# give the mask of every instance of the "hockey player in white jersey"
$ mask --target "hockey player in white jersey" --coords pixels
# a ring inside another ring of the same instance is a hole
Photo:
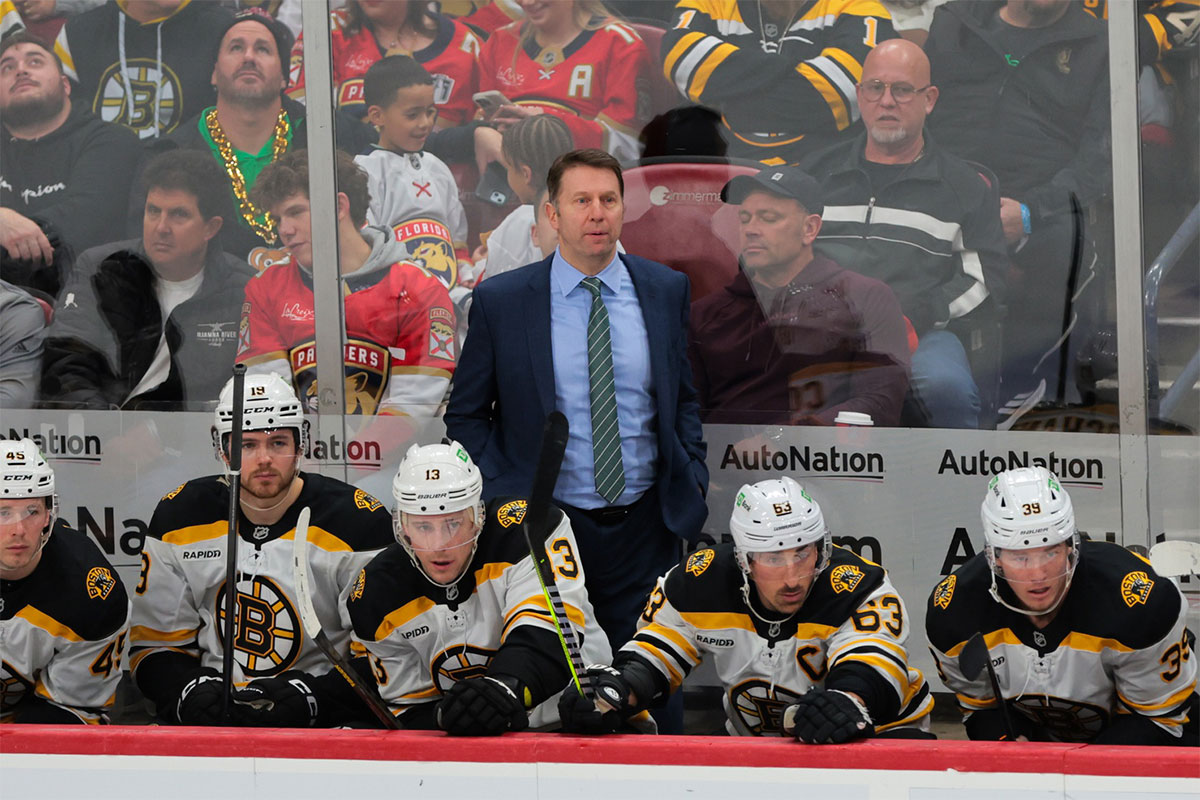
[[[569,687],[559,704],[565,730],[599,734],[615,730],[629,715],[680,687],[687,675],[704,660],[712,661],[723,688],[728,732],[733,735],[790,735],[805,743],[840,743],[873,735],[926,739],[933,698],[921,672],[909,664],[905,644],[910,626],[905,607],[882,567],[834,545],[819,506],[796,481],[786,477],[741,487],[729,523],[734,542],[694,551],[662,578],[651,595],[634,637],[620,649],[612,666],[590,666],[587,671],[599,699],[596,706]]]
[[[1148,561],[1113,543],[1080,540],[1070,497],[1054,474],[1042,467],[1009,470],[992,477],[981,510],[986,549],[936,585],[929,599],[926,620],[927,637],[944,683],[956,694],[970,739],[1008,739],[1123,744],[1198,744],[1196,712],[1197,659],[1191,657],[1193,637],[1185,628],[1186,601],[1176,585],[1155,573]],[[996,699],[986,670],[968,679],[961,664],[963,650],[976,631],[982,634],[1002,695]]]
[[[106,723],[120,679],[129,621],[129,602],[124,587],[97,544],[59,519],[55,476],[32,440],[0,440],[0,723]]]
[[[381,697],[404,728],[444,730],[455,735],[488,735],[557,725],[556,696],[570,676],[551,613],[544,598],[521,524],[527,509],[525,498],[497,498],[485,507],[481,500],[482,477],[465,450],[457,442],[412,447],[400,465],[393,486],[395,543],[368,565],[359,576],[348,601],[356,642],[366,647]],[[612,656],[608,640],[596,622],[586,592],[583,566],[567,516],[553,506],[548,512],[546,547],[570,621],[581,639],[584,659],[607,663]]]
[[[314,605],[324,630],[336,647],[349,653],[350,628],[343,604],[357,573],[391,540],[390,517],[380,501],[344,482],[300,470],[301,458],[308,448],[308,425],[293,389],[274,373],[245,377],[233,670],[234,691],[231,719],[222,719],[222,666],[229,494],[229,480],[223,473],[189,481],[165,495],[153,514],[143,552],[140,579],[134,593],[131,666],[137,686],[156,706],[160,721],[191,725],[330,726],[370,718],[370,713],[303,629],[297,610],[292,561],[294,531],[301,509],[311,508],[307,555]],[[215,415],[213,443],[222,464],[226,466],[233,422],[232,381],[223,390]]]

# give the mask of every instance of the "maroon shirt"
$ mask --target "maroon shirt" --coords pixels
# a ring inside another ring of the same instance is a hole
[[[908,381],[909,353],[906,330],[898,301],[886,284],[845,269],[818,254],[791,283],[779,290],[753,285],[741,270],[729,286],[692,304],[688,347],[704,423],[831,424],[840,410],[868,413],[878,427],[898,424]]]

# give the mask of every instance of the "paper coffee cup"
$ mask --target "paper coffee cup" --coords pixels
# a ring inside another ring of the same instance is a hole
[[[834,424],[839,427],[866,426],[873,426],[873,421],[870,415],[865,413],[860,412],[840,411],[834,420]]]

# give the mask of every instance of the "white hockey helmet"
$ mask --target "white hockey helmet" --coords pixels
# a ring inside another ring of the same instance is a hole
[[[748,571],[747,554],[773,552],[819,543],[818,573],[828,562],[832,545],[831,536],[819,506],[800,484],[789,476],[743,485],[737,494],[730,520],[730,528],[738,560],[744,571]]]
[[[1054,474],[1043,467],[1027,467],[1001,472],[992,478],[981,506],[981,517],[988,561],[992,571],[992,595],[1000,604],[1022,613],[1047,614],[1054,610],[1065,596],[1065,587],[1058,601],[1045,611],[1035,612],[1014,605],[1002,598],[996,579],[1006,577],[1000,553],[1007,551],[1034,550],[1070,541],[1070,546],[1064,574],[1068,576],[1068,585],[1078,559],[1078,536],[1071,499]]]
[[[275,373],[246,375],[244,386],[242,428],[243,432],[269,431],[291,427],[296,430],[300,454],[308,453],[309,425],[303,416],[303,408],[291,385]],[[222,439],[233,430],[233,379],[229,379],[221,391],[214,415],[214,424],[212,428],[213,443],[218,460],[223,461]]]
[[[25,498],[45,498],[49,514],[48,522],[43,531],[40,546],[44,546],[50,535],[58,515],[59,506],[54,473],[45,460],[36,444],[28,438],[0,441],[0,499],[9,500]]]
[[[481,474],[464,447],[452,440],[445,444],[412,445],[397,469],[392,488],[395,505],[393,514],[394,534],[397,540],[406,550],[418,568],[424,571],[404,530],[405,516],[440,515],[470,509],[475,530],[471,545],[473,554],[484,520],[484,505],[481,499],[483,486]],[[455,584],[461,575],[449,584],[430,580],[440,586]]]

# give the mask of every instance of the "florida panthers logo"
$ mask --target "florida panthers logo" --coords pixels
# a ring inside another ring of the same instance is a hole
[[[516,500],[504,504],[496,512],[497,520],[502,527],[506,528],[522,522],[525,516],[527,505],[526,500]]]
[[[738,684],[731,688],[728,695],[730,707],[739,724],[753,735],[782,735],[782,715],[785,708],[798,701],[800,695],[777,685],[772,690],[770,682],[760,679],[751,679]]]
[[[455,682],[484,676],[491,659],[497,650],[470,645],[456,645],[435,655],[431,661],[431,672],[436,688],[444,695]]]
[[[851,592],[858,586],[865,574],[857,567],[853,565],[839,565],[831,571],[830,579],[832,587],[835,593]]]
[[[956,583],[956,575],[950,575],[940,582],[934,590],[932,599],[934,606],[943,609],[947,609],[952,599]]]
[[[234,642],[234,657],[244,673],[251,678],[276,675],[292,667],[299,656],[303,640],[303,633],[294,606],[278,584],[268,577],[255,576],[250,579],[239,580],[237,585]],[[223,580],[217,592],[215,615],[218,626],[223,626],[225,617],[225,584]]]
[[[421,218],[406,221],[393,227],[396,239],[405,246],[411,260],[438,279],[449,289],[457,284],[457,262],[450,230],[438,220],[427,218]]]
[[[1121,593],[1126,606],[1131,607],[1139,603],[1144,605],[1155,582],[1143,571],[1135,571],[1127,574],[1123,579],[1121,585]]]

